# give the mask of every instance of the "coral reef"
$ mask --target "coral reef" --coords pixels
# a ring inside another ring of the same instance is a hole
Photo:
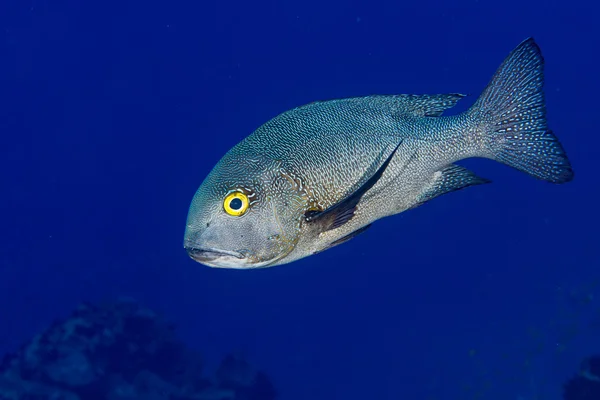
[[[15,354],[6,354],[0,363],[0,400],[243,400],[272,400],[276,398],[276,393],[266,374],[254,368],[242,358],[231,355],[225,358],[212,379],[202,377],[202,363],[198,354],[184,345],[174,334],[174,327],[161,319],[158,315],[130,300],[123,300],[115,303],[100,305],[84,304],[78,307],[67,320],[57,322],[25,344]]]
[[[594,355],[582,361],[579,373],[572,377],[564,384],[563,399],[566,400],[600,400],[600,355]]]

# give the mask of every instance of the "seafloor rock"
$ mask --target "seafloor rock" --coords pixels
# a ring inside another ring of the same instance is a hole
[[[586,359],[581,363],[581,367],[579,373],[567,381],[564,386],[563,399],[566,400],[600,400],[600,356],[593,356]]]
[[[199,355],[176,338],[173,326],[163,321],[158,315],[132,301],[120,301],[116,303],[99,306],[84,304],[79,307],[65,321],[57,322],[23,346],[14,354],[6,354],[0,363],[0,400],[244,400],[271,400],[277,398],[274,389],[267,376],[242,359],[231,356],[225,358],[218,370],[216,379],[202,378],[202,363]]]
[[[216,373],[216,381],[218,386],[222,388],[227,388],[236,392],[236,399],[250,400],[253,399],[274,399],[276,394],[270,381],[264,373],[255,369],[242,357],[229,355],[224,358]]]

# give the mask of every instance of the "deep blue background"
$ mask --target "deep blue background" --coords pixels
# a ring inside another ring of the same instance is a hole
[[[598,121],[598,5],[581,1],[377,1],[227,2],[4,0],[0,14],[2,49],[0,64],[0,234],[0,351],[10,350],[84,299],[96,301],[123,295],[135,297],[175,321],[187,342],[203,351],[210,369],[224,353],[236,349],[271,374],[284,399],[470,399],[481,389],[488,399],[512,399],[547,390],[555,400],[562,380],[577,369],[579,358],[600,349],[597,300],[585,301],[600,273],[598,148],[600,144]],[[213,270],[191,261],[181,246],[188,204],[205,175],[228,149],[268,119],[289,108],[315,100],[372,94],[461,92],[472,94],[456,108],[461,112],[473,102],[507,53],[527,36],[534,36],[544,52],[549,122],[565,146],[576,170],[576,180],[562,187],[544,183],[489,160],[468,160],[465,164],[495,183],[447,195],[413,211],[377,222],[368,232],[347,244],[286,266],[256,271]]]

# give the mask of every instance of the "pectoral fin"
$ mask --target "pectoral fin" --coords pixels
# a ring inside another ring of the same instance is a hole
[[[320,231],[323,232],[340,227],[352,219],[356,210],[357,205],[364,194],[379,180],[395,154],[402,142],[400,142],[380,167],[376,170],[374,174],[369,178],[356,190],[348,196],[332,206],[322,211],[316,211],[310,210],[305,213],[305,218],[308,223],[320,226]]]

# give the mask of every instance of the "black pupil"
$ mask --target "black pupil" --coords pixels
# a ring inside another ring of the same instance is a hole
[[[230,207],[234,210],[239,210],[242,206],[242,202],[239,198],[235,198],[230,201]]]

